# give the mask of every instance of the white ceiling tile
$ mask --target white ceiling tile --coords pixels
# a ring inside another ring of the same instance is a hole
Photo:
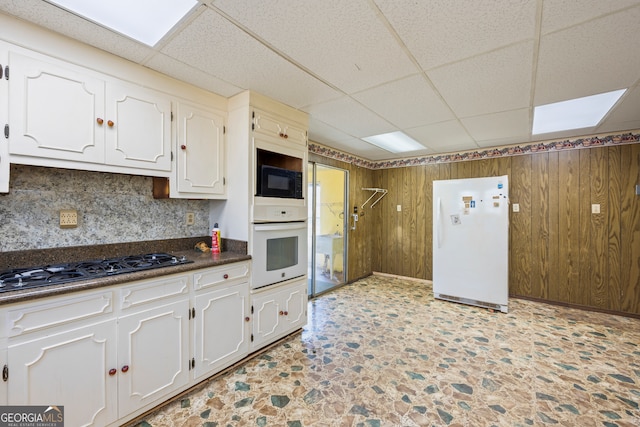
[[[354,94],[353,97],[366,106],[400,128],[419,126],[454,119],[453,113],[421,73],[379,86]]]
[[[211,4],[229,15],[269,44],[277,46],[279,50],[324,80],[339,88],[346,93],[352,93],[388,81],[397,79],[417,72],[416,68],[384,25],[367,1],[318,0],[280,0],[276,9],[272,2],[256,2],[252,0],[217,0]]]
[[[609,114],[605,118],[604,122],[597,128],[597,132],[603,131],[606,132],[613,131],[619,129],[623,129],[627,130],[640,128],[640,86],[637,86],[629,90]]]
[[[479,148],[461,124],[455,120],[404,130],[407,134],[434,152],[449,152],[461,150],[471,150]]]
[[[319,120],[327,123],[331,123],[336,128],[354,137],[359,138],[399,130],[382,118],[364,107],[360,104],[349,97],[346,96],[339,99],[306,107],[303,110]]]
[[[622,29],[636,27],[640,19],[640,7],[612,15],[542,37],[540,44],[534,101],[536,106],[610,91],[628,87],[638,81],[640,66],[640,38],[632,32],[627,37]]]
[[[309,140],[322,144],[330,144],[334,141],[343,141],[353,139],[353,137],[319,120],[314,116],[309,116]]]
[[[594,19],[602,15],[607,14],[635,5],[640,5],[640,0],[617,0],[613,1],[609,0],[605,1],[601,0],[581,0],[577,1],[557,0],[544,0],[542,11],[542,23],[541,28],[542,34],[546,34]]]
[[[533,38],[535,34],[536,22],[536,0],[504,1],[470,0],[460,1],[442,0],[420,1],[374,0],[388,19],[420,64],[426,70],[514,43]]]
[[[524,42],[429,71],[428,75],[447,103],[459,118],[528,107],[530,102],[533,53],[533,42]]]
[[[197,68],[191,66],[160,53],[158,53],[146,62],[146,65],[153,69],[182,81],[188,81],[195,85],[225,97],[230,97],[244,90],[243,89],[220,79]]]
[[[336,91],[293,65],[252,38],[215,12],[208,10],[195,19],[191,24],[177,35],[162,49],[163,53],[179,61],[191,64],[199,69],[220,79],[244,88],[253,90],[297,108],[310,102],[319,102],[339,96]]]
[[[349,139],[332,142],[332,147],[340,151],[356,155],[365,159],[372,160],[379,160],[391,158],[391,153],[357,138],[352,138]]]
[[[483,146],[483,142],[497,140],[503,141],[506,139],[525,140],[531,132],[530,108],[521,109],[504,112],[460,119],[462,123],[473,139],[481,146]]]

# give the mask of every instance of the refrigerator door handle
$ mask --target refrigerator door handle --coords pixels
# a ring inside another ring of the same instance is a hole
[[[441,221],[442,221],[442,217],[441,213],[442,207],[441,198],[438,198],[437,203],[438,207],[437,212],[436,222],[437,226],[437,237],[436,235],[438,248],[441,248],[442,244],[442,231],[443,225]]]

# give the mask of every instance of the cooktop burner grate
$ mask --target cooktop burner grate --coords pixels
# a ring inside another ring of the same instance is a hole
[[[62,284],[76,281],[94,279],[115,275],[190,263],[186,257],[177,257],[168,253],[150,253],[141,255],[127,256],[107,259],[103,259],[51,265],[41,267],[23,268],[0,271],[0,292]]]

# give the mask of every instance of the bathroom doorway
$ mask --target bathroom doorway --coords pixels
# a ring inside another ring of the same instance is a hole
[[[308,207],[308,239],[309,243],[308,256],[309,263],[308,270],[308,290],[310,298],[330,290],[345,283],[347,279],[347,242],[346,238],[348,222],[347,206],[348,196],[348,171],[330,166],[309,162],[308,167],[308,193],[309,200]]]

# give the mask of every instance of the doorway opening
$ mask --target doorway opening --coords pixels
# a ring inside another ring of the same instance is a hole
[[[309,264],[308,269],[308,292],[310,298],[330,290],[345,283],[347,279],[347,233],[348,171],[330,166],[309,162],[308,167],[308,196],[310,196],[308,222],[308,240],[309,244],[308,255]]]

